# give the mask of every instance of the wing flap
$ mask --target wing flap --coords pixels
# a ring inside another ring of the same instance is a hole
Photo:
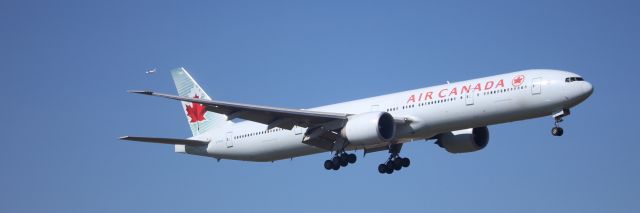
[[[124,136],[119,139],[124,140],[139,142],[157,143],[164,144],[175,144],[193,146],[205,146],[210,142],[200,140],[184,139],[166,138],[146,137]]]

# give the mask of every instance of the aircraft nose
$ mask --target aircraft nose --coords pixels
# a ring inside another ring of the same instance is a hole
[[[583,96],[588,97],[592,94],[594,89],[592,84],[588,82],[585,81],[582,87],[583,89]]]

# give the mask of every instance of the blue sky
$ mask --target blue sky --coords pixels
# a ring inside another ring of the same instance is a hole
[[[16,1],[0,1],[0,59],[3,65],[3,102],[0,106],[2,145],[0,152],[0,212],[259,212],[400,211],[425,212],[637,212],[637,200],[640,195],[637,131],[638,109],[637,87],[640,40],[640,4],[635,1],[374,1]],[[123,135],[186,137],[191,135],[178,102],[124,93],[129,89],[148,89],[176,93],[167,70],[184,65],[215,99],[294,108],[306,108],[330,103],[531,68],[565,69],[582,75],[595,86],[595,95],[574,110],[564,123],[565,137],[551,137],[552,118],[548,117],[490,127],[491,139],[487,149],[469,154],[451,155],[429,142],[407,144],[402,154],[412,159],[412,167],[392,175],[378,175],[375,166],[386,159],[386,153],[376,153],[359,158],[358,163],[336,172],[323,170],[322,164],[328,153],[272,163],[235,162],[174,154],[172,146],[121,142],[115,139]],[[145,70],[157,68],[157,75],[144,75]]]

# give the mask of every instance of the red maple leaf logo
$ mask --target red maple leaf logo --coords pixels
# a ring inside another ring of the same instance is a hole
[[[205,119],[204,114],[205,116],[206,111],[206,107],[202,104],[196,103],[191,103],[191,105],[186,105],[186,108],[187,116],[190,117],[190,123],[198,122],[200,121],[204,121]],[[195,95],[194,97],[195,99],[199,99],[199,95]]]
[[[514,77],[512,81],[513,86],[518,87],[516,86],[520,86],[523,82],[524,80],[524,76],[523,75],[519,75],[515,77]]]

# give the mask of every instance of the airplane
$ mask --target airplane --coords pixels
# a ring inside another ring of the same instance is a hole
[[[550,133],[555,136],[563,136],[564,130],[559,125],[570,113],[570,109],[585,101],[593,92],[593,86],[582,77],[574,73],[548,69],[532,69],[384,95],[307,109],[293,109],[213,100],[183,67],[170,71],[179,95],[166,94],[149,91],[132,90],[128,92],[181,101],[192,135],[188,139],[126,136],[119,138],[123,140],[175,145],[175,152],[220,159],[261,162],[269,162],[320,153],[330,152],[333,156],[323,163],[326,170],[336,170],[356,162],[355,150],[363,150],[364,154],[381,151],[389,151],[389,156],[385,162],[378,165],[378,173],[390,174],[410,165],[410,159],[399,155],[404,143],[433,140],[440,147],[451,153],[467,153],[481,150],[487,146],[489,139],[488,126],[498,124],[547,116],[554,118],[554,125]]]

